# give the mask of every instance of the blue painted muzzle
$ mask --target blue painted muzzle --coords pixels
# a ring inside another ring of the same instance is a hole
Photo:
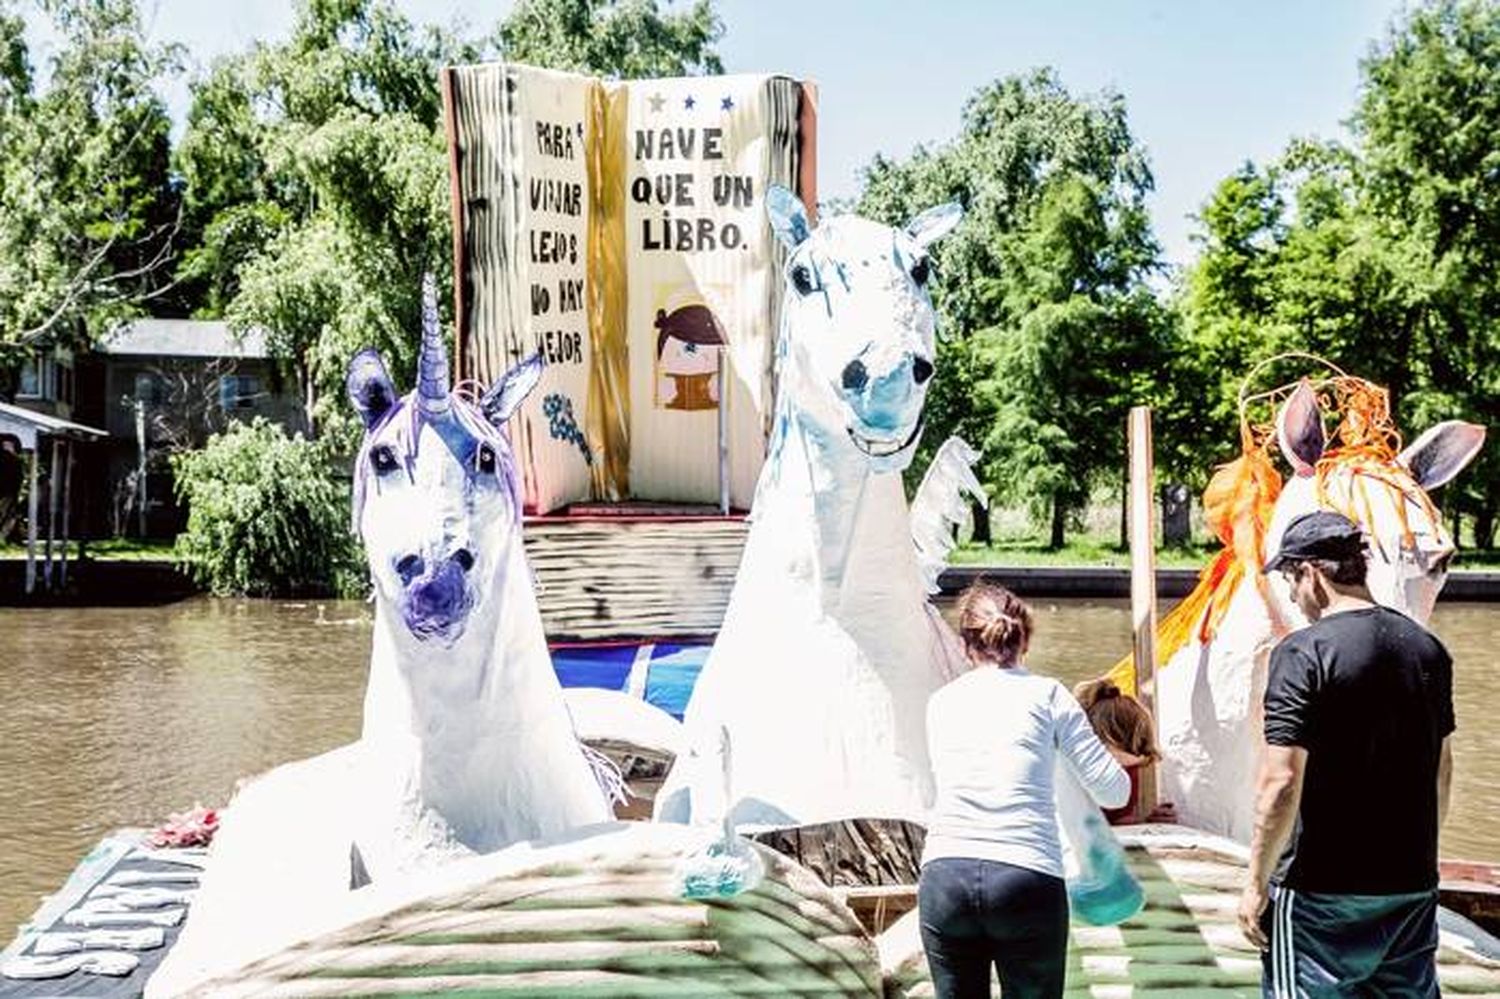
[[[403,610],[404,621],[413,635],[420,640],[437,639],[449,645],[462,634],[468,615],[473,605],[473,596],[467,582],[467,569],[472,563],[465,551],[440,560],[431,569],[416,576],[406,583]]]

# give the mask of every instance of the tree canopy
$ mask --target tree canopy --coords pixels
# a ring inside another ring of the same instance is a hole
[[[722,73],[722,64],[713,47],[723,34],[723,27],[709,0],[697,0],[681,13],[663,13],[656,0],[521,0],[495,31],[498,52],[508,60],[621,79]]]
[[[984,478],[997,498],[1051,511],[1053,545],[1061,545],[1067,517],[1082,507],[1092,486],[1117,477],[1123,465],[1123,416],[1131,403],[1147,400],[1167,349],[1170,325],[1146,281],[1158,267],[1159,250],[1150,230],[1145,201],[1153,181],[1143,152],[1129,130],[1123,98],[1111,92],[1083,98],[1070,94],[1051,70],[997,80],[968,99],[959,138],[940,149],[920,149],[905,163],[878,157],[868,169],[859,211],[899,225],[930,204],[957,199],[966,209],[965,222],[938,248],[935,299],[945,330],[929,401],[929,448],[956,431],[984,452]]]
[[[181,304],[172,297],[171,273],[178,228],[182,189],[170,172],[170,120],[153,87],[160,78],[177,71],[178,51],[146,42],[134,0],[47,0],[41,7],[59,36],[48,71],[38,75],[27,50],[20,8],[9,0],[0,0],[0,193],[0,359],[39,342],[78,346],[120,318],[149,308],[169,312]]]
[[[1277,161],[1261,168],[1249,163],[1219,184],[1200,215],[1201,254],[1186,278],[1180,307],[1194,365],[1208,387],[1208,419],[1198,430],[1232,440],[1234,388],[1251,363],[1289,350],[1309,351],[1390,388],[1400,424],[1412,435],[1440,419],[1461,417],[1490,425],[1500,413],[1500,293],[1494,277],[1500,264],[1500,7],[1477,0],[1437,0],[1406,13],[1364,61],[1350,144],[1293,142]],[[1451,511],[1472,513],[1481,545],[1493,544],[1495,502],[1500,499],[1500,461],[1490,448],[1445,497]]]

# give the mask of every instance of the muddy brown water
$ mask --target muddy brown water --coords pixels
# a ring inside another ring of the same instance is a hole
[[[0,724],[0,939],[31,913],[44,893],[56,888],[91,845],[114,828],[155,823],[173,810],[225,801],[238,778],[346,743],[357,735],[370,640],[370,608],[362,603],[299,603],[202,599],[157,608],[15,610],[0,611],[0,688],[5,692]],[[1455,655],[1457,716],[1455,796],[1442,844],[1443,856],[1500,862],[1500,727],[1489,721],[1500,702],[1500,672],[1492,666],[1500,628],[1500,605],[1449,603],[1440,606],[1433,625]],[[1106,669],[1128,645],[1128,614],[1124,601],[1038,601],[1038,629],[1031,666],[1071,682]]]

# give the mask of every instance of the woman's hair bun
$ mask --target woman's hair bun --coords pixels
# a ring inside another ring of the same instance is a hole
[[[981,581],[972,585],[961,597],[958,605],[959,633],[971,656],[1009,666],[1017,663],[1028,645],[1032,629],[1032,615],[1029,607],[1008,589],[986,581]]]

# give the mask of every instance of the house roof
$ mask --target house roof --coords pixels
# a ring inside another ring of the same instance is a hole
[[[47,435],[82,440],[86,440],[107,437],[106,431],[80,424],[51,415],[0,402],[0,433],[14,434],[21,442],[24,450],[35,450],[38,435]]]
[[[269,356],[264,330],[254,327],[238,335],[223,321],[145,318],[124,323],[97,344],[97,351],[110,355],[133,356],[166,356],[220,358],[265,358]]]

